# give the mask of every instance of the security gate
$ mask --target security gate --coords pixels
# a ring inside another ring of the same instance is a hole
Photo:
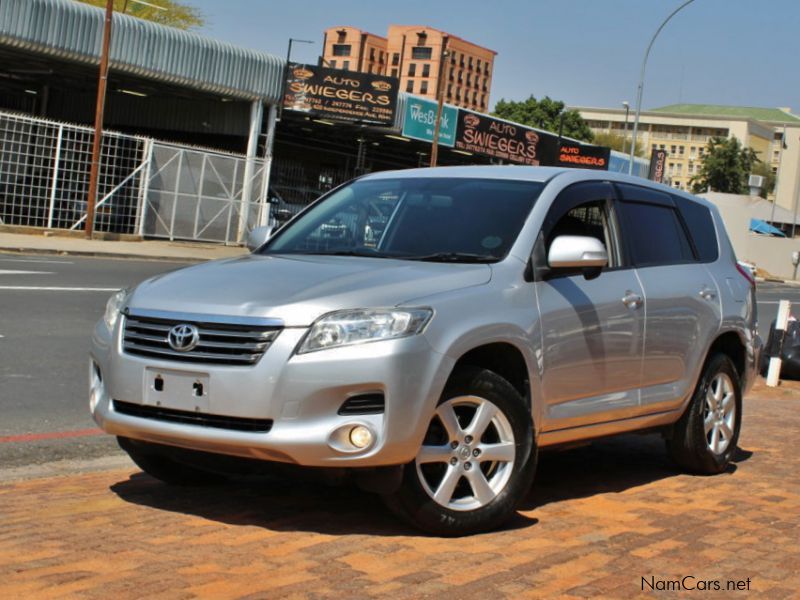
[[[267,222],[269,207],[263,200],[266,196],[265,163],[262,159],[248,159],[244,156],[155,141],[151,139],[105,131],[102,138],[95,230],[101,232],[226,243],[242,242],[251,228]],[[91,128],[20,115],[0,112],[0,225],[21,226],[78,230],[85,224],[91,154],[94,132]]]
[[[233,243],[242,240],[247,231],[267,220],[268,206],[263,200],[266,196],[264,181],[265,163],[259,159],[247,159],[239,155],[212,152],[153,141],[148,158],[141,234],[145,236]]]

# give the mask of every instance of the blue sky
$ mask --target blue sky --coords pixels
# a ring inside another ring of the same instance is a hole
[[[426,25],[444,30],[497,51],[491,101],[549,95],[571,105],[617,107],[625,100],[634,103],[639,70],[646,45],[662,20],[681,2],[677,0],[374,0],[370,2],[358,0],[182,0],[200,8],[208,21],[200,33],[239,45],[285,56],[288,37],[315,40],[314,46],[298,45],[292,59],[314,63],[320,50],[325,27],[350,24],[384,36],[389,23]],[[676,15],[659,35],[648,62],[643,107],[650,108],[679,102],[791,108],[800,114],[800,0],[696,0]]]

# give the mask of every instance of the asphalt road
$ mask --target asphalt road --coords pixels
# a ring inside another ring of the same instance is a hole
[[[107,298],[116,289],[133,285],[150,276],[179,268],[185,264],[156,261],[113,260],[69,257],[0,254],[0,468],[22,466],[64,459],[100,457],[119,452],[113,439],[105,435],[88,435],[95,426],[87,411],[87,357],[91,333],[95,322],[102,315]],[[777,312],[778,301],[785,298],[800,304],[800,287],[763,282],[758,288],[759,329],[764,338]]]
[[[102,316],[106,301],[113,291],[135,284],[153,275],[178,268],[185,264],[156,261],[115,260],[53,256],[0,254],[0,468],[71,458],[89,458],[117,452],[115,442],[110,436],[86,435],[62,438],[63,432],[84,433],[95,426],[89,415],[87,395],[88,351],[94,323]],[[34,433],[34,439],[2,441]]]

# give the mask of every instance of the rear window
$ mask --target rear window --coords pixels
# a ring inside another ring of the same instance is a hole
[[[622,207],[627,225],[625,240],[631,259],[636,266],[649,266],[693,262],[694,258],[689,241],[674,209],[668,206],[630,202],[623,202]]]
[[[675,201],[686,224],[701,262],[715,262],[718,257],[718,242],[711,212],[706,206],[679,196],[673,196]]]

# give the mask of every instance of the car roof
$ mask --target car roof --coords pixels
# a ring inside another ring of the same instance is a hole
[[[477,166],[450,166],[431,168],[418,168],[389,171],[383,171],[367,175],[363,179],[386,179],[432,177],[467,178],[478,178],[545,182],[557,175],[572,169],[557,167],[541,167],[501,165],[481,165]]]

